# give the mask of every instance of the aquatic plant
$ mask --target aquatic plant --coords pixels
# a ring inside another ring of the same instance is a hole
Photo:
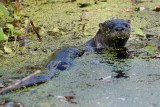
[[[35,21],[33,21],[30,19],[28,19],[24,21],[24,18],[23,21],[20,15],[21,1],[22,0],[15,0],[13,5],[8,5],[12,3],[9,3],[14,1],[6,1],[4,4],[0,3],[0,35],[0,42],[3,48],[0,50],[4,50],[6,54],[7,53],[11,53],[13,48],[14,50],[18,50],[15,48],[19,48],[21,46],[25,46],[25,41],[27,33],[33,29],[33,30],[37,35],[39,39],[41,39],[40,35],[38,33],[37,28],[33,25],[35,25]],[[18,47],[16,44],[17,42],[15,41],[20,41]],[[8,42],[10,41],[14,41],[15,42],[11,42],[9,46]],[[6,7],[5,5],[8,3],[8,4]],[[31,24],[31,28],[30,26]],[[12,46],[12,49],[11,48]]]

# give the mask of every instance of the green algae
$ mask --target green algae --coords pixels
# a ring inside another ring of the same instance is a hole
[[[61,73],[50,81],[49,82],[36,87],[28,88],[23,90],[19,90],[16,92],[10,93],[0,97],[5,98],[13,99],[15,101],[20,102],[26,106],[51,107],[90,107],[88,106],[97,107],[102,107],[106,106],[111,107],[131,107],[137,105],[137,107],[159,105],[158,99],[160,94],[157,90],[159,88],[157,76],[146,76],[153,73],[158,75],[159,68],[158,64],[160,63],[158,60],[151,60],[149,61],[137,58],[133,59],[129,59],[121,62],[113,60],[112,58],[106,61],[112,64],[105,63],[101,63],[97,65],[93,61],[98,60],[103,61],[104,59],[101,55],[91,54],[87,55],[87,54],[82,57],[76,59],[73,67],[62,73]],[[98,2],[98,4],[94,4],[93,1],[89,2],[92,5],[82,8],[78,8],[78,3],[84,3],[86,0],[79,0],[76,2],[66,2],[68,3],[60,2],[52,2],[53,0],[49,0],[50,2],[47,2],[47,0],[36,1],[32,0],[23,1],[24,6],[21,12],[21,15],[30,17],[32,19],[36,19],[38,25],[42,25],[47,32],[41,36],[43,39],[41,43],[34,37],[27,37],[27,46],[25,51],[21,54],[16,54],[12,56],[6,55],[6,57],[0,57],[0,75],[2,75],[0,82],[4,82],[8,78],[16,78],[15,79],[28,75],[28,72],[24,70],[24,72],[18,73],[16,72],[21,68],[27,66],[39,66],[43,68],[46,64],[49,58],[57,49],[61,49],[62,47],[79,46],[84,44],[88,40],[95,35],[98,29],[98,24],[107,20],[114,18],[128,19],[131,20],[132,33],[134,33],[134,29],[138,28],[142,28],[144,33],[155,34],[159,35],[160,31],[159,22],[160,14],[155,12],[151,10],[139,11],[137,12],[133,9],[143,6],[150,7],[148,8],[152,9],[157,6],[160,0],[156,0],[152,2],[145,2],[134,6],[127,0],[107,0],[107,2]],[[123,79],[117,80],[111,77],[107,82],[98,80],[103,77],[109,77],[114,75],[113,70],[124,70],[131,77],[128,79]],[[79,28],[80,24],[85,22],[87,24],[85,28],[85,32],[92,36],[82,36],[84,31]],[[62,96],[74,96],[73,102],[77,103],[71,103],[66,101]],[[85,14],[83,18],[88,20],[79,21],[82,14]],[[125,12],[124,9],[130,9],[132,12]],[[57,28],[59,29],[58,34],[55,34],[55,30]],[[73,33],[74,29],[76,29],[76,33]],[[79,37],[76,40],[74,36]],[[34,72],[31,69],[30,72]]]

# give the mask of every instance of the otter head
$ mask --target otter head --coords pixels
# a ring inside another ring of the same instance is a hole
[[[130,20],[116,19],[112,20],[110,20],[103,23],[101,23],[99,24],[100,30],[100,31],[102,34],[102,36],[105,36],[104,41],[109,47],[124,47],[126,43],[130,36]]]

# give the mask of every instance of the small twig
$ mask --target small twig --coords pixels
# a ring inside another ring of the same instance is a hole
[[[15,0],[15,4],[14,9],[16,11],[14,11],[19,17],[20,11],[20,10],[22,3],[21,2],[23,1],[19,0]]]
[[[28,23],[26,27],[22,41],[20,41],[20,46],[25,46],[26,45],[25,38],[26,40],[26,36],[28,32],[30,24],[31,24],[32,27],[34,31],[39,39],[39,40],[43,40],[42,39],[37,30],[36,31],[36,27],[34,25],[32,20],[30,19],[29,18]]]
[[[30,18],[29,20],[25,30],[23,38],[20,42],[20,46],[25,46],[26,43],[25,42],[26,36],[28,32],[29,26],[31,22]]]
[[[106,81],[104,80],[108,81],[111,81],[112,76],[111,75],[109,76],[100,78],[99,80]]]
[[[37,37],[40,39],[38,40],[42,40],[42,39],[37,30],[36,31],[36,27],[34,25],[33,21],[31,19],[31,23],[30,21],[32,27],[34,31],[37,35]]]

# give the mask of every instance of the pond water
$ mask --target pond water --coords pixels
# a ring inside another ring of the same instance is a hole
[[[159,107],[160,105],[159,99],[160,95],[160,84],[159,86],[160,78],[160,59],[153,56],[158,56],[159,52],[158,48],[156,47],[159,40],[160,26],[160,16],[159,12],[152,11],[160,2],[160,0],[148,1],[140,3],[136,5],[132,5],[130,1],[125,0],[125,4],[123,0],[107,0],[107,2],[98,2],[98,4],[91,3],[88,7],[81,8],[77,5],[80,3],[85,2],[85,0],[78,0],[73,3],[69,2],[65,3],[63,2],[51,3],[55,0],[43,0],[39,1],[27,0],[23,2],[22,16],[26,16],[37,20],[37,25],[43,25],[47,33],[42,35],[43,41],[41,42],[37,41],[35,37],[27,37],[27,47],[25,53],[12,55],[7,54],[3,57],[0,57],[0,83],[9,84],[19,78],[24,77],[32,72],[33,68],[38,69],[44,67],[50,57],[50,55],[58,49],[62,49],[62,47],[70,47],[84,44],[87,41],[94,36],[98,29],[98,24],[112,18],[129,19],[131,20],[131,24],[132,30],[130,39],[128,42],[127,47],[135,52],[125,59],[118,59],[107,53],[103,54],[90,53],[86,53],[81,57],[76,58],[73,65],[68,69],[61,72],[55,77],[46,83],[27,88],[25,88],[0,96],[0,106],[11,105],[11,102],[16,102],[20,103],[26,107],[99,107]],[[158,35],[158,37],[150,40],[149,41],[142,37],[135,35],[135,28],[141,28],[145,34]],[[148,48],[150,52],[155,48],[155,55],[146,54],[146,48],[147,44],[151,44],[153,47]],[[146,7],[151,9],[142,11],[134,11],[140,7]],[[78,22],[83,14],[85,20],[82,22]],[[80,29],[85,22],[85,30]],[[22,69],[27,66],[28,69]],[[21,72],[16,72],[20,69]],[[59,31],[58,33],[54,30]]]
[[[4,98],[11,98],[15,100],[13,101],[18,101],[27,106],[31,106],[33,105],[41,107],[90,107],[88,106],[97,107],[135,107],[135,105],[138,107],[155,107],[160,105],[159,100],[160,95],[160,91],[158,91],[160,87],[159,83],[160,79],[160,74],[159,70],[160,68],[159,63],[160,65],[160,59],[150,59],[146,58],[146,59],[139,58],[117,59],[110,57],[104,58],[107,54],[101,54],[87,53],[81,57],[75,59],[74,64],[72,67],[65,71],[62,71],[59,75],[48,82],[39,86],[34,87],[17,92],[6,94]],[[69,99],[67,100],[67,96]]]

